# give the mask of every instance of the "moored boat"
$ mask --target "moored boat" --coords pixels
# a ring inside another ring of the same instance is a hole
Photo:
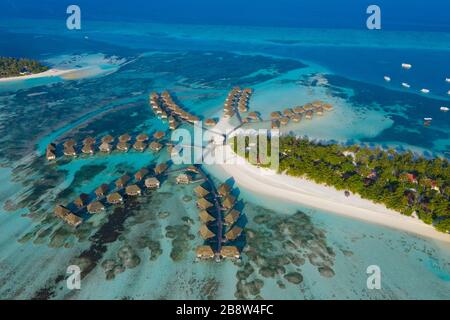
[[[440,110],[444,112],[448,112],[449,110],[449,108],[444,106],[440,107]]]
[[[407,83],[403,82],[402,85],[402,86],[406,88],[410,88],[410,85]]]
[[[425,88],[423,88],[422,90],[421,88],[421,92],[426,94],[430,92],[430,90]]]
[[[392,79],[388,76],[384,76],[384,80],[387,82],[390,82],[391,80]]]
[[[407,69],[411,69],[412,65],[407,63],[402,63],[401,67],[402,65],[402,68],[409,70]]]

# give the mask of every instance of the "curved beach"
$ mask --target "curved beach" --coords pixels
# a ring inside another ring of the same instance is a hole
[[[10,77],[4,78],[0,78],[0,82],[6,82],[22,80],[26,80],[45,77],[53,77],[67,75],[73,72],[78,71],[78,69],[49,69],[49,70],[42,72],[34,74],[19,76]]]

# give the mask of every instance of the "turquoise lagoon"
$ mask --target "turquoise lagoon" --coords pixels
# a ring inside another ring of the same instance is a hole
[[[173,176],[169,177],[158,191],[89,219],[75,232],[64,226],[50,214],[55,203],[68,202],[81,192],[91,193],[100,183],[112,181],[126,172],[132,173],[144,166],[168,159],[164,151],[159,154],[132,152],[59,161],[51,166],[41,158],[48,142],[69,137],[80,139],[88,135],[152,132],[167,128],[148,110],[147,99],[149,91],[171,90],[183,106],[203,117],[218,117],[227,92],[233,85],[250,86],[256,90],[249,107],[266,115],[273,111],[319,99],[331,102],[336,110],[320,119],[290,127],[288,131],[314,139],[390,147],[433,155],[448,156],[450,141],[449,115],[439,112],[439,107],[449,102],[444,81],[450,62],[443,58],[450,50],[449,33],[388,32],[384,35],[354,30],[292,29],[120,23],[88,21],[82,32],[74,34],[59,28],[55,21],[19,20],[1,21],[2,31],[9,40],[40,39],[32,54],[38,57],[55,58],[78,53],[116,55],[128,60],[120,68],[85,79],[52,81],[36,78],[31,85],[0,84],[1,177],[0,201],[0,296],[9,298],[90,299],[218,299],[222,298],[311,299],[450,299],[450,249],[448,245],[396,230],[261,196],[235,185],[245,217],[249,247],[259,249],[258,264],[252,264],[244,251],[242,264],[195,262],[194,248],[201,243],[197,235],[199,224],[191,187],[176,186]],[[108,278],[103,266],[106,260],[116,261],[119,250],[126,245],[133,249],[136,265]],[[74,262],[87,270],[80,290],[69,291],[65,285],[66,267]],[[382,290],[367,290],[366,267],[380,265],[382,273]],[[402,77],[419,88],[422,83],[433,91],[429,96],[403,90],[397,85]],[[213,166],[203,166],[218,181],[233,179]],[[282,274],[299,273],[303,281],[296,284],[288,281]],[[415,68],[405,75],[400,68],[400,62],[411,61]],[[421,123],[424,116],[433,116],[433,125],[426,129]],[[288,235],[278,232],[289,225],[298,227]],[[381,79],[389,72],[396,81],[388,84]],[[296,263],[283,263],[282,255],[292,256]],[[270,276],[272,266],[281,273]],[[67,43],[55,49],[54,41]],[[433,60],[433,68],[426,67]]]

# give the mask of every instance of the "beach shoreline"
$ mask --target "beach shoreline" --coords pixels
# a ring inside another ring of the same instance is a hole
[[[53,68],[46,71],[34,74],[19,76],[8,77],[4,78],[0,78],[0,82],[11,82],[16,81],[33,79],[45,77],[54,77],[66,75],[73,72],[79,71],[81,69],[55,69]]]
[[[234,153],[230,145],[215,145],[216,150],[225,155],[225,162],[217,165],[219,170],[232,177],[238,186],[257,194],[283,200],[332,213],[388,227],[445,242],[450,243],[450,235],[438,231],[431,226],[416,218],[403,215],[382,205],[363,198],[356,194],[351,193],[349,197],[345,196],[344,191],[339,191],[333,187],[318,184],[305,178],[289,176],[285,174],[279,174],[272,170],[255,166],[240,158]],[[233,127],[227,119],[221,119],[215,127],[215,131],[225,132]]]

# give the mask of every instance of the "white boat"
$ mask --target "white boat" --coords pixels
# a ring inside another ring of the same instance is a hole
[[[402,85],[402,86],[406,88],[410,88],[410,85],[407,83],[403,82]]]
[[[426,94],[430,92],[430,90],[428,89],[424,89],[426,88],[422,89],[421,90],[422,93],[426,93]]]
[[[446,93],[449,95],[450,95],[450,90]]]
[[[440,110],[444,112],[450,111],[449,110],[449,108],[447,107],[444,106],[440,107]]]
[[[402,68],[409,70],[407,69],[411,69],[412,65],[407,63],[402,63],[401,67],[402,65]]]
[[[384,80],[388,82],[392,81],[390,80],[392,79],[388,76],[384,76]]]
[[[446,78],[446,82],[450,83],[450,78]]]
[[[426,121],[432,121],[432,118],[431,117],[427,117],[423,119]]]

